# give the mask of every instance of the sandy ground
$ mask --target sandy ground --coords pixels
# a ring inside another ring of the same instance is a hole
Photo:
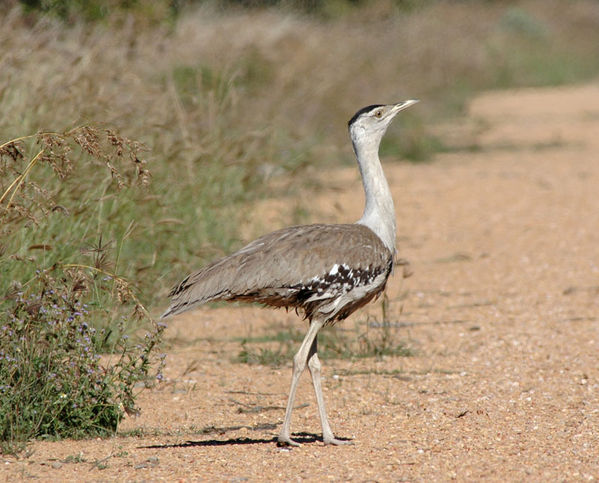
[[[251,307],[204,309],[169,322],[167,384],[140,397],[141,417],[125,419],[117,436],[106,440],[34,442],[27,457],[0,457],[0,477],[6,481],[34,478],[40,480],[224,480],[239,481],[288,480],[423,481],[427,480],[564,481],[599,480],[599,85],[567,88],[489,93],[474,100],[464,125],[439,127],[447,142],[477,148],[440,155],[434,163],[416,165],[384,162],[398,210],[400,256],[410,259],[414,275],[402,282],[398,275],[389,283],[390,314],[400,334],[416,352],[414,357],[324,361],[324,387],[331,423],[338,436],[354,438],[354,446],[324,447],[309,377],[303,376],[291,430],[306,444],[294,450],[279,448],[273,442],[282,421],[290,376],[290,365],[277,368],[230,363],[240,346],[231,338],[275,331],[275,324],[301,324],[293,314]],[[310,200],[309,219],[350,222],[361,214],[360,183],[355,168],[326,173],[324,185],[307,193],[289,207],[276,202],[259,208],[268,214],[267,229],[283,226],[292,208]],[[344,322],[349,325],[381,310],[376,304]]]

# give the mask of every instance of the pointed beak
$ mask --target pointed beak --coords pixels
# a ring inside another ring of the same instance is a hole
[[[419,102],[420,101],[416,99],[413,99],[409,100],[403,101],[394,105],[391,111],[392,115],[394,116],[399,112]]]

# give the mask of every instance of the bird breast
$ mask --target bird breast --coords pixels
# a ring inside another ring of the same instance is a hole
[[[296,291],[291,301],[293,306],[300,308],[304,311],[306,318],[312,319],[317,316],[325,318],[328,324],[344,319],[360,307],[367,303],[383,291],[392,268],[392,261],[390,258],[386,265],[372,266],[366,268],[354,269],[345,264],[335,264],[329,272],[323,277],[314,277],[306,284],[301,284],[291,288]]]

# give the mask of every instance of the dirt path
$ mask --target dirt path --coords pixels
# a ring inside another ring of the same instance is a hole
[[[398,330],[416,352],[415,357],[324,361],[325,395],[333,428],[339,436],[356,438],[353,446],[333,448],[313,439],[320,431],[309,377],[302,378],[297,404],[291,431],[304,432],[307,443],[297,450],[278,449],[272,441],[282,420],[291,369],[235,364],[228,360],[240,346],[230,338],[264,332],[279,322],[298,324],[293,314],[247,307],[200,311],[170,322],[167,385],[141,396],[142,416],[124,421],[119,435],[111,439],[32,444],[29,458],[0,458],[0,477],[7,481],[25,477],[46,480],[330,480],[447,480],[542,481],[599,479],[599,86],[490,93],[474,100],[466,126],[443,128],[445,138],[477,149],[441,155],[432,165],[385,164],[398,209],[400,254],[411,261],[414,275],[401,283],[398,276],[390,283],[391,319],[402,323]],[[350,221],[360,215],[359,180],[355,169],[332,172],[330,184],[309,196],[319,202],[309,215],[320,220]],[[285,208],[272,223],[284,224]],[[365,311],[352,318],[365,321]]]

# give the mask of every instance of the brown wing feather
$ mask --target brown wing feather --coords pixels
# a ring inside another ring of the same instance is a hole
[[[259,238],[235,253],[212,263],[187,277],[171,291],[172,304],[163,317],[185,311],[203,303],[214,300],[238,300],[255,301],[275,306],[295,307],[291,288],[307,282],[315,277],[322,277],[329,273],[335,264],[348,266],[357,271],[375,267],[388,267],[391,254],[378,237],[367,227],[357,224],[322,225],[316,224],[285,228]]]

